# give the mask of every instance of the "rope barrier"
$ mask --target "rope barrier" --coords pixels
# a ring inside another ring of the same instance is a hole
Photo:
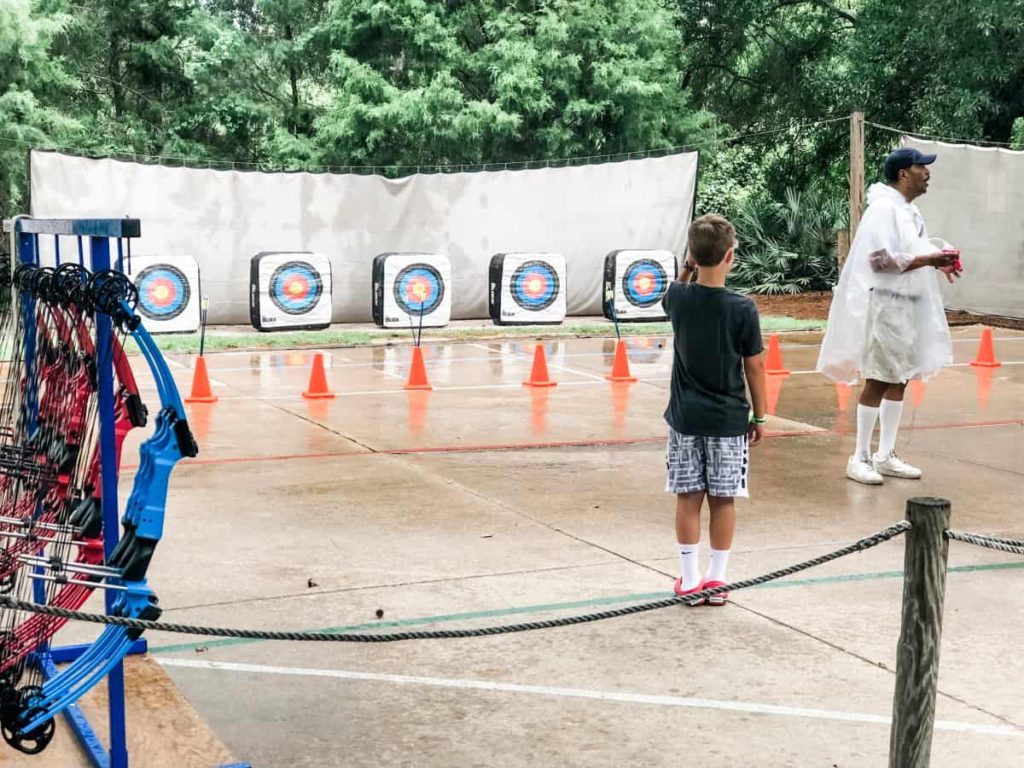
[[[1024,555],[1024,541],[1003,538],[995,536],[949,530],[945,530],[946,538],[981,547],[1005,552],[1013,554]]]
[[[1009,142],[1003,142],[969,138],[949,137],[939,136],[906,130],[866,120],[864,125],[867,125],[888,132],[928,140],[939,141],[950,143],[1008,148],[1012,148],[1013,144]]]
[[[344,634],[325,632],[306,632],[255,630],[177,624],[82,612],[20,600],[0,595],[0,607],[91,623],[125,627],[133,629],[217,637],[264,640],[310,642],[378,643],[413,640],[481,637],[574,625],[640,613],[692,602],[722,593],[757,586],[879,545],[909,530],[912,524],[904,520],[832,552],[760,576],[688,595],[684,598],[676,596],[606,611],[547,620],[471,629],[418,631],[381,634]]]

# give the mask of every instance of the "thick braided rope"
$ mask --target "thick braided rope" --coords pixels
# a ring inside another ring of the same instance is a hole
[[[721,593],[756,586],[874,547],[907,531],[912,526],[906,520],[896,524],[830,553],[757,577],[702,591],[684,598],[676,596],[597,613],[483,628],[402,632],[382,634],[349,634],[320,631],[314,632],[270,631],[184,625],[82,612],[17,600],[0,594],[0,606],[10,609],[55,616],[83,622],[119,626],[135,629],[207,636],[261,640],[319,642],[380,643],[410,640],[480,637],[574,625],[629,615],[692,602]]]
[[[1009,539],[994,536],[948,530],[944,531],[947,538],[982,547],[1020,555],[1024,555],[1024,541]]]

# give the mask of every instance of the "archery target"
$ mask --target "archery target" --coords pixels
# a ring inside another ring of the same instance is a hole
[[[451,311],[451,268],[449,259],[445,255],[409,253],[387,253],[378,255],[373,261],[373,316],[376,323],[383,327],[419,327],[422,318],[422,327],[443,327],[449,323]]]
[[[491,259],[489,301],[492,320],[497,324],[560,324],[566,316],[566,259],[562,254],[523,253],[497,254]]]
[[[263,252],[252,257],[250,271],[250,318],[254,327],[262,331],[297,329],[321,329],[330,326],[332,311],[332,279],[329,259],[322,254],[307,252]]]
[[[619,250],[608,254],[605,263],[605,286],[603,306],[605,318],[613,319],[613,310],[619,321],[666,319],[660,302],[669,284],[676,277],[676,260],[671,252],[663,250]]]
[[[189,256],[172,257],[134,257],[131,264],[132,272],[130,276],[138,291],[138,310],[148,331],[155,334],[164,333],[189,333],[198,330],[200,323],[201,300],[200,275],[197,261]]]

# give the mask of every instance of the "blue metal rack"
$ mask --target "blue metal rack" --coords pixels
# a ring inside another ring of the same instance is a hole
[[[112,269],[110,240],[117,242],[117,269],[123,271],[123,240],[141,236],[141,225],[138,219],[39,219],[17,217],[3,226],[5,233],[13,230],[16,253],[11,256],[20,262],[39,266],[41,260],[40,235],[52,237],[55,266],[61,263],[60,237],[76,237],[78,264],[85,266],[84,240],[88,238],[91,272]],[[119,540],[119,530],[113,376],[112,324],[109,315],[96,313],[96,339],[103,526],[105,559],[109,559]],[[94,768],[129,768],[129,758],[127,746],[123,664],[119,662],[110,672],[107,681],[109,708],[109,747],[107,750],[78,705],[68,708],[64,714]],[[47,678],[57,674],[56,664],[73,662],[91,646],[85,645],[42,647],[33,657]],[[131,647],[130,654],[141,654],[147,651],[146,639],[138,639]],[[35,580],[36,602],[45,602],[46,598],[42,580]],[[109,589],[105,593],[105,609],[110,613],[116,596]],[[251,768],[250,763],[236,763],[219,768]],[[34,319],[34,306],[26,307],[26,319]],[[34,333],[34,321],[25,323],[28,333]],[[33,363],[32,359],[26,359],[26,371]],[[31,358],[33,345],[29,344],[27,356]]]

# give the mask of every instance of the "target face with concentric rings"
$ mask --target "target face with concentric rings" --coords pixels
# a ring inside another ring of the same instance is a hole
[[[157,321],[171,320],[182,314],[188,306],[191,298],[191,289],[188,278],[179,268],[169,264],[155,264],[141,270],[135,280],[139,295],[138,309],[146,318]]]
[[[529,311],[540,311],[552,305],[559,296],[560,286],[559,276],[550,263],[538,260],[524,262],[515,270],[510,281],[510,289],[511,297],[518,306]]]
[[[677,272],[677,261],[673,252],[665,249],[621,249],[609,253],[605,259],[604,299],[602,310],[606,318],[623,322],[665,319],[665,314],[661,303],[665,293]]]
[[[622,292],[628,302],[639,308],[647,308],[660,301],[668,285],[668,277],[663,265],[652,259],[641,259],[631,263],[622,274]]]
[[[393,286],[394,299],[398,307],[409,316],[428,315],[436,310],[441,305],[445,292],[445,283],[440,271],[433,265],[422,263],[414,263],[403,268],[396,277]]]
[[[271,300],[276,307],[287,314],[293,316],[307,314],[316,307],[323,292],[323,281],[318,271],[307,262],[294,260],[286,262],[275,269],[270,280],[268,293]]]

